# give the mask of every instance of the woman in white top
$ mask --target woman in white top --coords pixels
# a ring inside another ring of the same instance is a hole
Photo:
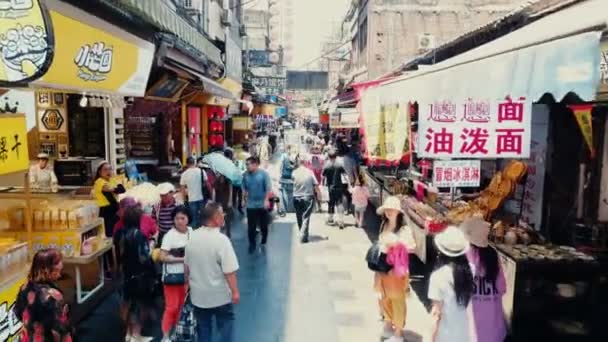
[[[409,290],[409,272],[404,275],[398,275],[392,270],[388,273],[383,273],[375,272],[374,287],[380,298],[379,303],[385,323],[384,330],[381,337],[389,339],[385,342],[396,342],[405,341],[403,337],[407,311],[406,304],[406,297]],[[388,254],[388,250],[392,247],[401,244],[406,248],[408,252],[412,252],[415,248],[415,241],[410,227],[406,225],[404,215],[399,198],[392,195],[386,199],[381,207],[377,208],[377,214],[382,216],[381,230],[378,241],[383,252]]]
[[[467,307],[473,295],[473,275],[466,254],[469,248],[469,244],[462,231],[458,227],[450,226],[444,231],[436,235],[434,241],[439,253],[436,270],[431,274],[429,282],[428,297],[432,302],[431,315],[433,320],[431,342],[470,342],[469,323],[467,312]]]
[[[187,284],[184,271],[184,263],[185,249],[192,231],[192,228],[188,226],[189,222],[189,210],[184,206],[177,206],[173,213],[174,227],[165,234],[162,241],[160,259],[163,264],[163,272],[162,276],[165,302],[165,308],[161,325],[164,337],[162,341],[169,341],[169,335],[171,330],[177,321],[186,296]]]

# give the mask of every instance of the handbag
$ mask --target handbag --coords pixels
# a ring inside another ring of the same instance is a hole
[[[184,304],[182,307],[178,321],[172,331],[170,335],[170,340],[176,342],[193,342],[197,341],[197,322],[194,313],[194,307],[191,302],[190,295],[188,292]]]
[[[163,278],[163,284],[168,285],[182,285],[186,283],[185,274],[183,273],[167,273],[165,268],[165,274]]]
[[[393,267],[392,265],[388,264],[387,259],[387,254],[382,252],[381,249],[380,244],[376,242],[369,248],[366,255],[366,259],[369,269],[376,272],[384,273],[388,273]]]

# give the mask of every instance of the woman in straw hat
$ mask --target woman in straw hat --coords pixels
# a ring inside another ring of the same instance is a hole
[[[469,323],[466,309],[473,295],[473,276],[466,255],[469,248],[469,244],[461,230],[453,226],[449,226],[446,230],[436,235],[434,241],[439,252],[439,256],[437,264],[438,268],[431,274],[429,284],[428,297],[432,302],[431,316],[433,321],[431,342],[470,342]]]
[[[406,320],[406,296],[409,290],[409,274],[401,275],[397,274],[394,269],[388,273],[375,273],[375,289],[379,294],[380,298],[379,302],[385,323],[382,337],[388,339],[387,342],[395,342],[404,341],[403,332]],[[379,243],[383,252],[388,254],[389,249],[397,245],[402,244],[411,253],[415,248],[415,241],[411,229],[405,223],[404,213],[401,206],[401,203],[398,197],[392,196],[386,199],[382,206],[377,209],[377,214],[383,217],[380,230]]]
[[[472,270],[474,282],[474,290],[471,300],[473,331],[471,331],[471,342],[503,342],[506,336],[506,325],[502,303],[502,298],[506,291],[506,281],[498,257],[498,253],[489,245],[488,238],[490,231],[490,224],[479,217],[473,217],[463,222],[460,227],[470,244],[470,248],[466,255]]]

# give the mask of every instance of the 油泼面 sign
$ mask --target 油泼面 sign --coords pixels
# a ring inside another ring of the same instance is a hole
[[[530,153],[531,110],[532,104],[531,100],[524,97],[507,96],[501,100],[475,99],[470,98],[462,101],[447,99],[420,104],[418,152],[422,158],[527,158]]]
[[[449,161],[435,161],[433,164],[433,185],[436,187],[448,187],[452,188],[459,187],[478,187],[480,184],[480,160],[451,160]]]

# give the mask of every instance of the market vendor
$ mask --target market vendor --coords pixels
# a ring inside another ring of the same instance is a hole
[[[44,153],[39,153],[37,157],[38,159],[38,163],[30,168],[29,174],[31,187],[36,190],[44,192],[58,192],[58,182],[55,174],[52,167],[49,164],[49,158],[48,154]]]
[[[115,187],[111,186],[110,181],[113,174],[112,167],[109,162],[105,161],[98,166],[94,182],[93,194],[100,209],[99,217],[103,217],[106,237],[112,237],[113,228],[118,220],[118,213],[119,207],[117,199],[117,195],[125,192],[124,186],[120,184]]]

